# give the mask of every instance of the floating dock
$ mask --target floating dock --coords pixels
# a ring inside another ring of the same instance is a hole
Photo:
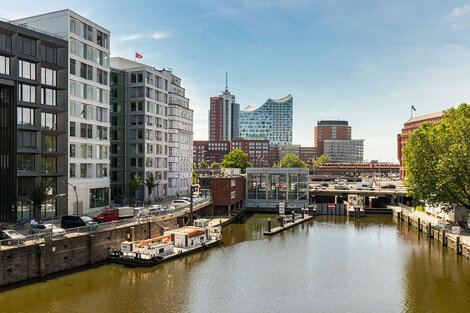
[[[265,237],[266,236],[271,236],[279,233],[310,220],[314,218],[313,212],[312,210],[308,211],[304,210],[306,211],[302,211],[302,214],[293,214],[289,216],[280,215],[281,226],[275,228],[271,228],[271,219],[268,219],[268,230],[264,232]],[[305,216],[305,212],[307,212],[310,214],[306,215]]]

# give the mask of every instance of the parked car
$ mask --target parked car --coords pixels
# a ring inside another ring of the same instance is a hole
[[[347,185],[342,183],[338,184],[337,183],[334,187],[334,189],[339,190],[347,190],[349,189]]]
[[[138,208],[134,208],[134,216],[138,217],[139,216],[145,216],[149,215],[149,209],[144,207],[136,207]]]
[[[385,189],[396,189],[396,185],[392,184],[388,184],[382,187],[380,188]]]
[[[47,231],[51,231],[53,237],[62,237],[66,235],[66,231],[64,229],[52,224],[33,224],[35,225],[31,225],[31,231],[29,231],[33,234],[43,233]]]
[[[97,223],[93,221],[90,217],[86,216],[74,215],[67,215],[62,217],[61,222],[61,227],[65,229],[70,228],[87,226],[91,226],[90,230],[94,230],[98,227]]]
[[[12,245],[23,244],[25,241],[25,236],[21,234],[14,230],[4,230],[0,231],[0,240],[2,245]]]
[[[329,185],[328,183],[319,183],[321,184],[317,184],[315,187],[315,189],[326,189],[330,186]]]

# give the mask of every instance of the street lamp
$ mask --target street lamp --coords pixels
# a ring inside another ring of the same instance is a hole
[[[67,182],[69,186],[70,185],[72,187],[75,193],[76,197],[76,215],[78,215],[78,204],[79,206],[78,201],[78,196],[76,188],[77,187],[73,185],[69,182]],[[65,183],[65,181],[60,181],[61,183]]]
[[[193,184],[195,185],[191,185],[190,190],[190,215],[189,226],[192,226],[193,224],[193,189],[196,188],[200,187],[200,185],[198,184]]]

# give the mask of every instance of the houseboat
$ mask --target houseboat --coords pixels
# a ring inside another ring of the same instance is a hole
[[[194,226],[187,226],[166,231],[162,236],[140,241],[125,241],[121,243],[120,249],[112,252],[109,258],[110,262],[121,264],[132,267],[148,267],[186,255],[215,246],[220,244],[222,238],[220,226],[210,226],[208,219],[199,219],[194,222]]]

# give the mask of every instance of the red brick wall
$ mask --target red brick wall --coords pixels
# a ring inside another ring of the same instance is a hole
[[[215,97],[210,97],[210,113],[209,136],[209,141],[218,141],[223,140],[223,98]]]
[[[245,178],[242,176],[238,177],[232,178],[218,178],[214,177],[211,181],[212,193],[213,201],[214,205],[228,205],[233,204],[244,199],[245,197]],[[231,199],[231,192],[236,191],[236,195],[234,199]],[[234,179],[236,183],[234,187],[231,187],[231,180]]]

